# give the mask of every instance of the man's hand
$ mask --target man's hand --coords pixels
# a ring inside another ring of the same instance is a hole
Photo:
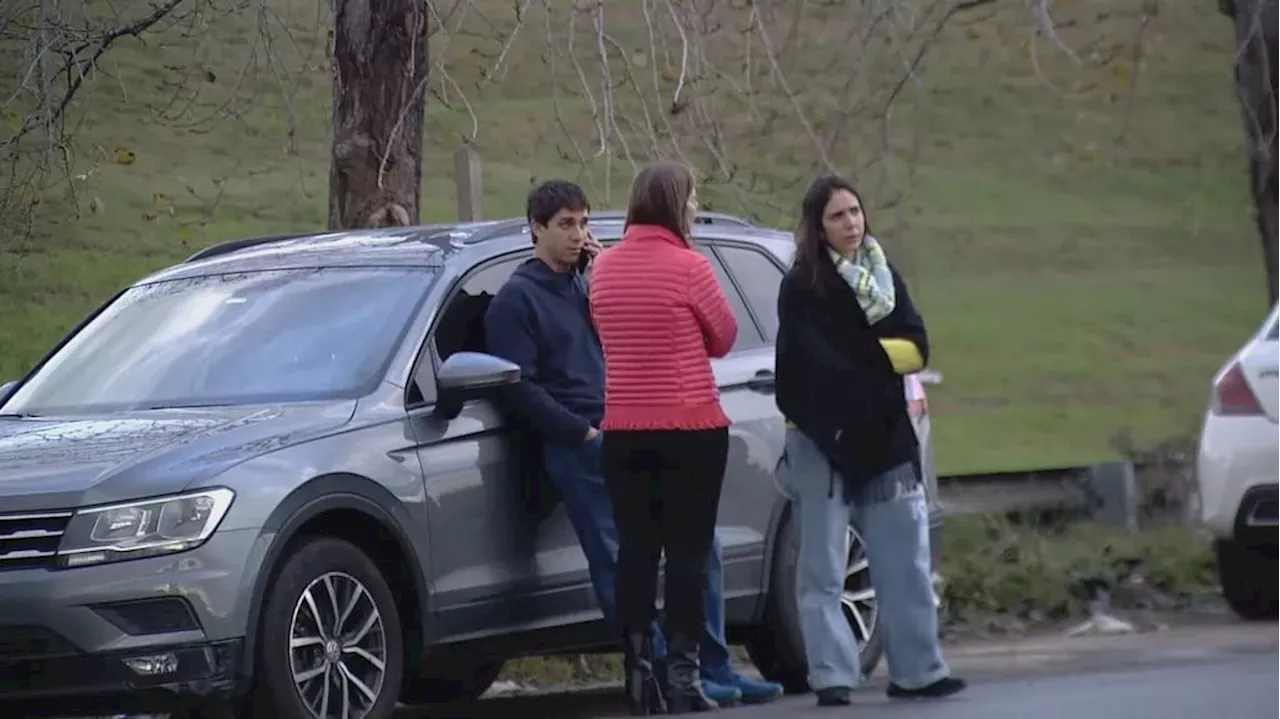
[[[603,245],[596,239],[592,233],[588,229],[582,250],[588,254],[593,259],[603,251]]]
[[[589,442],[595,439],[599,434],[599,429],[590,426],[584,438],[584,443]]]

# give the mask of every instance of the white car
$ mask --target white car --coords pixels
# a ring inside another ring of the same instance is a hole
[[[1219,577],[1227,602],[1236,613],[1251,620],[1277,617],[1278,543],[1277,495],[1280,478],[1280,428],[1277,423],[1277,376],[1280,371],[1277,312],[1274,307],[1261,327],[1215,375],[1211,398],[1202,426],[1195,471],[1199,498],[1198,519],[1213,536]]]

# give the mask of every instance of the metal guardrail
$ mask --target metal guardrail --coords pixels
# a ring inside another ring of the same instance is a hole
[[[951,475],[939,475],[937,479],[939,500],[949,513],[1001,512],[1019,510],[1087,508],[1093,499],[1087,485],[1091,467],[1067,467],[1024,471]]]
[[[1128,461],[1114,461],[1087,465],[1012,471],[937,476],[937,502],[946,514],[964,514],[1054,511],[1072,515],[1086,515],[1103,522],[1136,529],[1140,494],[1135,477],[1140,468]],[[914,375],[925,385],[942,385],[944,375],[934,370],[924,370]]]
[[[1096,521],[1136,531],[1141,497],[1135,474],[1141,469],[1128,461],[1111,461],[1090,465],[992,473],[938,476],[938,500],[946,514],[996,513],[1048,511],[1087,517]]]

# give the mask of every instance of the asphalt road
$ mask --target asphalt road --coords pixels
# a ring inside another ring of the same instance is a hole
[[[848,709],[817,708],[812,696],[790,697],[767,706],[730,708],[716,714],[727,719],[789,719],[793,717],[855,716],[861,719],[1082,719],[1206,719],[1220,717],[1275,717],[1280,711],[1276,680],[1280,667],[1274,624],[1233,627],[1224,638],[1220,629],[1206,636],[1193,634],[1044,641],[1041,645],[994,646],[956,657],[952,663],[972,684],[965,693],[937,702],[900,702],[884,697],[884,678],[874,678],[855,694],[854,706]],[[491,699],[467,706],[425,712],[403,711],[398,719],[511,719],[515,717],[556,717],[560,719],[597,719],[626,716],[615,689],[597,692]]]
[[[854,717],[861,719],[1257,719],[1280,715],[1276,681],[1280,668],[1280,641],[1275,624],[1214,620],[1202,626],[1189,625],[1152,633],[1111,636],[1065,637],[1059,634],[1004,641],[977,642],[947,646],[946,653],[955,673],[971,681],[968,691],[939,702],[897,702],[884,697],[885,676],[875,676],[855,694],[853,707],[845,709],[818,708],[812,695],[789,697],[766,706],[729,708],[714,715],[726,719],[789,719],[793,717]],[[429,711],[402,710],[395,719],[601,719],[626,716],[617,686],[594,691],[579,690],[538,695],[497,697],[462,706],[433,708]]]
[[[869,686],[855,695],[854,706],[849,709],[818,708],[811,696],[788,698],[771,705],[733,708],[718,713],[728,719],[779,719],[794,717],[830,717],[851,712],[861,719],[909,717],[913,719],[1081,719],[1205,719],[1211,717],[1275,717],[1280,709],[1276,687],[1278,662],[1275,654],[1252,654],[1212,662],[1016,679],[977,681],[964,694],[937,702],[898,702],[887,699],[878,686]],[[435,719],[484,719],[516,716],[585,719],[626,716],[613,692],[606,694],[490,700],[472,707],[427,714],[407,712],[403,715]]]

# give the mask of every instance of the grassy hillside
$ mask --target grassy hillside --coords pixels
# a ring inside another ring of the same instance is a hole
[[[872,216],[893,256],[904,264],[935,341],[934,365],[946,379],[934,393],[936,450],[942,471],[957,472],[1081,462],[1110,454],[1109,437],[1122,427],[1147,440],[1192,430],[1206,398],[1208,377],[1263,316],[1263,277],[1248,212],[1238,110],[1229,86],[1232,32],[1210,3],[1164,2],[1139,37],[1142,0],[1110,0],[1104,3],[1058,4],[1061,38],[1078,53],[1079,65],[1045,39],[1029,43],[1024,3],[1010,2],[944,30],[886,125],[875,111],[904,60],[878,29],[862,58],[843,72],[822,71],[832,56],[863,52],[817,4],[808,3],[796,39],[787,43],[778,18],[774,41],[800,103],[821,118],[855,65],[871,107],[854,119],[833,160],[843,167],[865,167],[857,177],[882,202],[888,197],[883,171],[894,170],[893,187],[912,191],[906,202]],[[325,54],[327,19],[301,0],[272,0],[265,15],[209,13],[114,47],[78,102],[73,197],[61,186],[47,194],[33,252],[0,256],[0,378],[17,376],[82,315],[125,283],[215,241],[251,234],[318,227],[325,222],[330,81]],[[473,125],[451,79],[474,110],[485,175],[485,210],[489,217],[518,215],[530,180],[558,176],[582,177],[598,200],[624,197],[631,168],[615,156],[607,175],[605,159],[577,162],[570,137],[590,156],[598,143],[588,101],[572,92],[576,71],[566,62],[569,28],[564,12],[546,23],[536,2],[492,83],[479,82],[514,26],[513,2],[478,0],[447,46],[436,35],[432,52],[447,54],[428,106],[423,220],[445,220],[453,214],[452,156]],[[767,89],[768,70],[755,68],[757,114],[723,90],[714,113],[736,173],[733,183],[715,179],[703,192],[718,210],[751,212],[766,222],[787,225],[814,156],[780,89]],[[615,74],[626,64],[643,79],[654,64],[638,3],[607,4]],[[641,108],[618,86],[619,130],[637,155],[645,148]],[[705,49],[706,62],[739,74],[742,42],[727,35]],[[550,90],[547,27],[558,50],[560,124]],[[572,35],[580,58],[595,39],[584,16]],[[715,169],[705,152],[692,154],[709,174]],[[592,60],[584,76],[599,78]]]

